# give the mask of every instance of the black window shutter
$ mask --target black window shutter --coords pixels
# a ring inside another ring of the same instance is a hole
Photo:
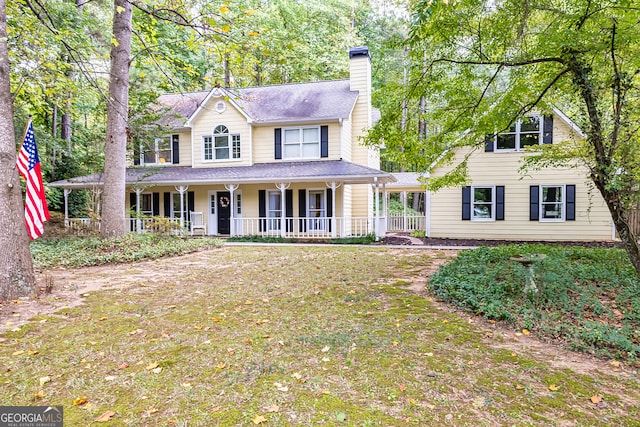
[[[535,221],[539,220],[539,186],[535,185],[530,187],[530,220]]]
[[[552,144],[553,140],[553,116],[544,116],[543,139],[543,144]]]
[[[494,151],[495,135],[487,135],[485,138],[485,152],[492,152]]]
[[[171,136],[172,140],[172,163],[175,164],[179,164],[179,135],[175,134]]]
[[[462,220],[471,220],[471,187],[467,186],[462,188]]]
[[[304,218],[307,216],[306,195],[306,189],[299,189],[298,195],[299,209],[299,217]],[[300,231],[306,231],[306,223],[304,219],[299,219],[299,227]]]
[[[569,221],[575,221],[575,185],[566,185],[566,214],[565,219]]]
[[[503,186],[496,186],[496,220],[504,220],[504,207],[505,191],[505,187]]]
[[[134,140],[133,151],[133,164],[136,165],[140,165],[140,153],[141,155],[140,147],[141,149],[140,144],[135,141]]]
[[[328,126],[321,126],[320,129],[320,142],[321,144],[320,155],[323,159],[329,156],[328,141]]]
[[[285,216],[288,218],[293,218],[293,190],[287,189],[285,192]],[[286,222],[286,231],[288,232],[293,231],[293,219],[287,219]]]
[[[158,192],[154,192],[153,194],[152,192],[152,215],[155,216],[159,215],[160,195]]]
[[[327,218],[329,218],[328,223],[328,231],[331,232],[332,221],[331,220],[333,212],[333,198],[332,191],[333,191],[330,187],[326,192],[326,207],[327,205],[326,214]]]
[[[259,218],[266,218],[266,190],[259,190]],[[259,231],[265,231],[266,229],[266,220],[262,219],[259,222]]]
[[[189,220],[189,212],[194,211],[195,207],[194,200],[195,199],[193,191],[189,191],[188,193],[187,191],[187,206],[188,210],[186,214],[186,219]]]
[[[171,193],[169,192],[164,192],[163,195],[164,215],[166,217],[170,217],[171,213]]]
[[[274,149],[275,159],[282,159],[282,129],[280,128],[275,128],[274,131]]]

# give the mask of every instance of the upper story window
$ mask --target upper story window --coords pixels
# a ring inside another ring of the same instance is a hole
[[[543,120],[542,116],[536,115],[523,118],[514,123],[507,132],[503,132],[496,135],[496,151],[515,151],[522,150],[527,146],[537,145],[541,144],[543,135]]]
[[[168,138],[157,138],[148,146],[142,146],[140,151],[141,155],[141,164],[147,165],[158,164],[172,164],[172,153],[171,140]]]
[[[209,136],[209,135],[203,137],[203,160],[207,161],[214,160],[219,160],[240,159],[241,155],[240,144],[240,134],[231,134],[226,126],[222,125],[219,125],[214,128],[213,135]]]
[[[309,158],[320,158],[320,129],[319,125],[314,127],[292,128],[283,129],[283,158],[286,159]]]

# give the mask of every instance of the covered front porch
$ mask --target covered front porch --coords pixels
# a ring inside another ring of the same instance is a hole
[[[387,232],[386,203],[386,185],[396,179],[392,175],[373,169],[341,161],[323,161],[265,164],[235,168],[205,168],[175,167],[157,168],[152,171],[136,168],[128,169],[126,182],[128,194],[125,216],[129,231],[139,233],[155,233],[169,229],[172,234],[190,235],[279,237],[297,239],[325,239],[374,235],[381,238]],[[76,189],[89,189],[99,193],[102,189],[100,175],[56,182],[54,185],[64,188],[66,208],[70,192]],[[70,232],[79,234],[99,231],[100,223],[99,214],[89,218],[70,218],[65,208],[65,222]]]

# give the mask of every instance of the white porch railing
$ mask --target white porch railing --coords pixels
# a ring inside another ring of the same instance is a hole
[[[420,230],[426,230],[426,219],[424,215],[415,215],[411,216],[409,215],[405,216],[401,215],[387,215],[387,231],[394,232],[408,232]]]
[[[234,225],[232,233],[237,236],[283,237],[297,239],[324,239],[342,237],[362,237],[374,232],[373,223],[374,219],[365,217],[347,218],[338,217],[334,218],[322,218],[294,217],[285,219],[277,218],[234,218]]]
[[[284,237],[294,239],[327,239],[345,237],[363,237],[375,232],[374,223],[375,217],[345,217],[328,218],[295,217],[286,219],[276,218],[233,218],[232,236]],[[159,232],[166,229],[166,221],[170,222],[173,235],[188,233],[189,222],[185,221],[184,227],[180,227],[180,218],[161,218],[161,222],[155,218],[127,218],[128,229],[130,232],[149,233]],[[100,233],[100,221],[87,218],[71,218],[66,221],[69,234],[83,235]],[[381,217],[378,226],[378,235],[383,236],[386,231],[384,228],[388,221]]]

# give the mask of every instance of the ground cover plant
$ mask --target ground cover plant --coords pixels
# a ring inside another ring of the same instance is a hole
[[[432,276],[429,288],[440,298],[473,313],[508,322],[516,328],[523,328],[544,338],[566,342],[573,350],[584,351],[600,357],[609,357],[636,362],[640,360],[640,284],[624,250],[614,248],[593,248],[546,245],[510,245],[495,247],[485,247],[463,252],[451,263]],[[530,268],[521,262],[521,258],[536,257]],[[532,277],[536,288],[528,286]]]
[[[140,234],[130,233],[122,237],[111,238],[87,237],[70,237],[50,239],[40,239],[32,241],[30,248],[34,261],[35,268],[65,267],[78,267],[114,263],[130,262],[167,256],[172,256],[220,246],[224,244],[222,240],[214,238],[187,239],[182,237],[170,236],[160,236],[150,233]]]
[[[6,405],[63,405],[66,425],[168,426],[292,425],[417,426],[432,425],[478,426],[485,425],[635,425],[640,414],[640,389],[634,367],[581,359],[578,354],[563,358],[553,347],[527,347],[530,337],[496,329],[496,325],[479,326],[473,318],[449,311],[423,292],[427,276],[454,257],[455,251],[388,249],[382,247],[308,246],[224,246],[217,249],[135,263],[44,271],[53,279],[54,293],[41,299],[38,307],[60,304],[63,291],[81,296],[83,304],[46,312],[22,324],[19,309],[29,304],[16,302],[14,312],[0,318],[0,326],[6,330],[0,339],[0,400]]]

